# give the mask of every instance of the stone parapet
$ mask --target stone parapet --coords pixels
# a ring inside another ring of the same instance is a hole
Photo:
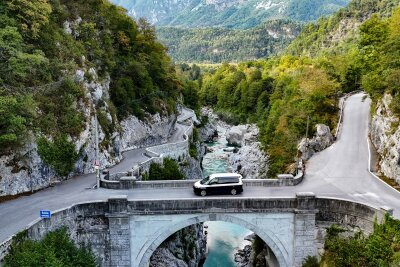
[[[114,189],[132,189],[139,188],[143,189],[166,188],[192,188],[193,184],[199,180],[175,180],[153,181],[139,181],[134,178],[124,184],[120,181],[115,181],[101,180],[101,188]],[[303,173],[301,172],[296,176],[282,176],[275,179],[243,179],[243,183],[244,187],[270,187],[293,186],[297,185],[302,182],[303,177]],[[149,161],[149,165],[154,161]]]

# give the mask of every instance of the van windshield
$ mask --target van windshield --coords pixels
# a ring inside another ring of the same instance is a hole
[[[210,177],[208,175],[207,177],[201,180],[200,182],[201,184],[205,184],[209,181]]]

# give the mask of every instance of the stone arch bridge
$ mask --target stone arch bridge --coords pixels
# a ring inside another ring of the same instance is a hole
[[[224,221],[240,225],[254,232],[268,245],[275,256],[280,267],[299,267],[308,255],[317,255],[317,250],[323,243],[323,233],[325,229],[334,223],[352,227],[357,227],[367,232],[372,232],[374,222],[382,220],[389,211],[385,209],[378,209],[359,203],[338,199],[318,198],[312,193],[297,193],[295,198],[201,198],[170,200],[141,200],[129,201],[126,196],[117,196],[102,202],[81,203],[54,213],[51,219],[43,219],[32,224],[27,230],[27,235],[32,238],[39,239],[47,232],[63,226],[68,227],[72,236],[76,242],[90,245],[97,257],[100,266],[139,267],[147,267],[152,254],[159,245],[172,234],[181,229],[194,224],[207,221]],[[0,245],[0,255],[5,254],[11,242],[11,239]]]

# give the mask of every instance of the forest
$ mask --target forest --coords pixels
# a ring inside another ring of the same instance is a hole
[[[293,39],[300,33],[301,25],[295,22],[287,20],[272,20],[264,23],[254,28],[244,30],[217,28],[208,28],[190,29],[171,27],[157,27],[157,38],[169,48],[168,53],[174,61],[178,63],[185,62],[219,63],[224,62],[238,62],[258,59],[263,58],[277,54],[286,48]]]

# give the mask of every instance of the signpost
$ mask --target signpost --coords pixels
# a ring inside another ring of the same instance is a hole
[[[40,217],[43,218],[49,218],[47,219],[51,218],[51,211],[49,210],[40,210]]]
[[[100,187],[100,172],[99,155],[99,149],[98,132],[98,128],[97,113],[95,113],[95,141],[96,145],[95,152],[95,160],[94,167],[96,171],[96,181],[97,189],[101,188]]]

